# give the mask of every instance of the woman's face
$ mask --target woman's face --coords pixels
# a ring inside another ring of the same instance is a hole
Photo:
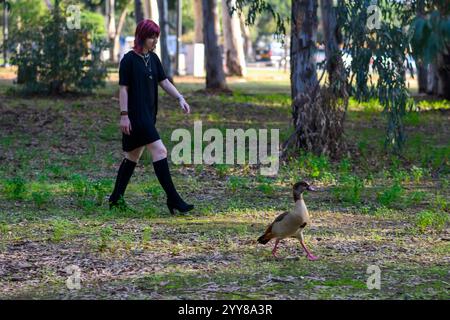
[[[152,51],[156,48],[157,40],[158,42],[158,38],[156,35],[150,38],[147,38],[144,45],[148,50]]]

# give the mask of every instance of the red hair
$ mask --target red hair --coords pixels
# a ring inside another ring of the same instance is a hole
[[[140,21],[137,26],[135,32],[134,46],[133,48],[136,52],[141,53],[142,53],[144,43],[147,38],[150,38],[156,35],[158,37],[160,34],[160,27],[153,20],[147,19],[143,19],[145,20]]]

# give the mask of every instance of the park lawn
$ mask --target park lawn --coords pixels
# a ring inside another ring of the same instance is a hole
[[[197,207],[190,215],[171,217],[165,205],[165,195],[154,175],[150,156],[144,152],[126,192],[126,200],[134,210],[126,212],[108,211],[107,202],[121,158],[121,136],[118,126],[117,74],[112,74],[108,85],[91,96],[51,97],[18,97],[9,92],[10,80],[1,80],[0,113],[0,298],[65,299],[359,299],[448,299],[450,286],[449,184],[449,101],[420,101],[421,111],[409,113],[406,118],[408,141],[402,156],[392,156],[383,149],[385,120],[376,101],[361,103],[351,100],[346,126],[347,151],[338,161],[303,153],[298,159],[281,165],[277,177],[262,176],[257,167],[245,165],[171,165],[174,180],[182,196]],[[185,96],[193,111],[190,116],[184,115],[173,100],[163,93],[160,97],[157,127],[169,151],[176,143],[169,140],[173,129],[184,128],[193,133],[194,120],[203,120],[203,128],[280,129],[280,140],[286,139],[292,131],[288,76],[282,72],[263,73],[251,72],[247,79],[229,78],[233,95],[204,96],[202,82],[192,78],[176,78],[177,87]],[[291,184],[304,178],[320,188],[321,192],[304,194],[314,224],[305,231],[306,241],[319,260],[311,262],[306,259],[296,239],[282,240],[278,260],[271,256],[272,241],[264,247],[255,241],[275,216],[293,206]],[[68,289],[66,267],[76,265],[81,270],[81,289]],[[381,289],[369,290],[366,284],[370,264],[381,268]]]

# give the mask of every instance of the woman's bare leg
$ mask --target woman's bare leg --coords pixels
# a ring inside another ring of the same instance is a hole
[[[143,152],[145,148],[145,146],[141,146],[131,151],[125,152],[125,158],[126,158],[136,163],[138,163],[139,160],[142,155]]]
[[[157,140],[156,141],[146,145],[147,149],[148,149],[152,156],[152,161],[154,162],[163,159],[167,157],[167,150],[163,143],[161,139]]]

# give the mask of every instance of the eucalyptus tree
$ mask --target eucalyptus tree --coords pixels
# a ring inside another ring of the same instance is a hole
[[[405,141],[403,117],[412,104],[405,81],[406,71],[413,71],[408,58],[411,53],[412,23],[416,15],[416,5],[425,0],[399,1],[379,0],[375,6],[372,0],[338,0],[331,13],[329,1],[322,1],[322,17],[328,20],[324,24],[325,46],[329,49],[336,48],[334,35],[330,34],[338,29],[342,36],[342,47],[338,52],[341,56],[345,55],[347,63],[339,64],[338,73],[329,75],[333,82],[327,81],[324,86],[319,85],[323,75],[318,77],[313,57],[316,51],[317,19],[318,0],[292,0],[291,17],[282,17],[267,0],[237,0],[233,9],[243,13],[243,7],[248,7],[246,23],[253,24],[257,15],[264,11],[271,13],[276,23],[275,34],[284,37],[286,28],[285,23],[291,23],[291,77],[292,119],[294,126],[294,133],[283,143],[282,156],[287,157],[292,146],[295,153],[300,148],[317,153],[324,154],[337,155],[342,148],[342,135],[348,99],[347,88],[350,88],[350,94],[361,100],[377,98],[383,107],[387,122],[385,146],[395,152],[400,152]],[[333,54],[328,53],[325,69],[334,70]],[[330,21],[336,17],[336,26]]]
[[[226,83],[225,74],[223,68],[223,62],[221,51],[218,42],[218,32],[217,28],[218,24],[218,13],[217,0],[202,0],[203,30],[203,35],[205,46],[206,72],[206,89],[229,91],[229,89]]]

